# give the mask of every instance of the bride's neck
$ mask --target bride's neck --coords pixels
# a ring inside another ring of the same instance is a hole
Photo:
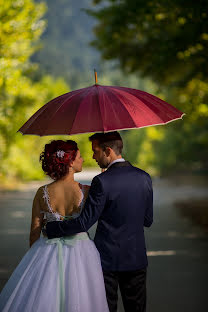
[[[69,182],[74,182],[74,171],[73,170],[69,170],[69,173],[60,179],[60,181],[68,183]]]

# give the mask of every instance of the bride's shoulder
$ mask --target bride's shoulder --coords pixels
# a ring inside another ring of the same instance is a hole
[[[41,186],[37,189],[35,196],[40,196],[43,192],[45,185]]]
[[[44,186],[42,186],[38,188],[33,199],[33,206],[35,207],[37,206],[38,208],[39,204],[41,207],[43,203],[44,191]]]
[[[46,184],[41,186],[37,189],[35,196],[35,198],[43,198],[44,197],[45,189],[45,188],[47,185]]]

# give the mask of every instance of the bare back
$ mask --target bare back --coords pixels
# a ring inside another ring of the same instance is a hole
[[[58,181],[47,185],[47,189],[49,197],[49,203],[51,208],[54,213],[58,213],[63,216],[69,216],[80,211],[80,205],[83,198],[83,194],[84,192],[84,202],[88,194],[88,189],[90,188],[86,185],[82,185],[82,186],[77,182],[74,181],[70,182]],[[46,203],[43,197],[41,201],[42,211],[48,211],[48,208]],[[82,193],[81,187],[82,189],[84,188],[83,192]]]

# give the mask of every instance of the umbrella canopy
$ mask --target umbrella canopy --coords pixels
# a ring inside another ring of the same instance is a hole
[[[41,136],[52,135],[68,135],[95,132],[107,132],[117,130],[140,128],[155,125],[165,124],[174,120],[182,118],[183,113],[171,105],[155,96],[143,91],[124,87],[114,86],[104,86],[97,84],[86,88],[73,91],[60,96],[52,100],[39,109],[18,131],[24,134],[33,134]]]

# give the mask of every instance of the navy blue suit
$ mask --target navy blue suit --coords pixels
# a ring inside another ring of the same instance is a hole
[[[144,171],[131,165],[128,161],[123,162],[117,162],[111,165],[105,172],[98,175],[93,179],[87,200],[84,208],[80,216],[76,219],[67,221],[51,222],[47,224],[46,231],[49,238],[65,236],[69,236],[79,232],[88,231],[91,226],[98,220],[98,224],[94,241],[97,248],[100,254],[103,271],[131,271],[145,269],[148,263],[147,260],[144,233],[143,227],[150,227],[153,221],[153,196],[151,179],[149,175]]]

